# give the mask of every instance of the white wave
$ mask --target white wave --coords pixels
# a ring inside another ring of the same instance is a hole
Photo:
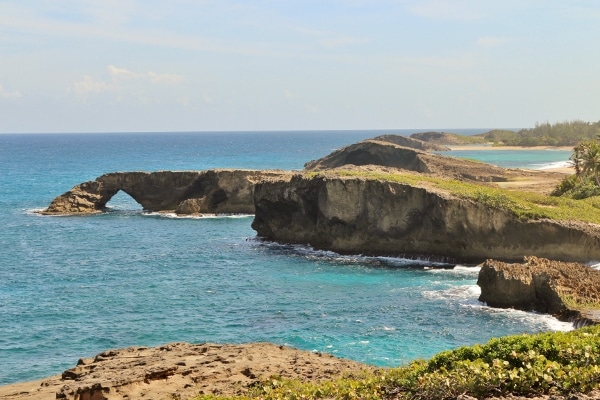
[[[371,258],[379,261],[387,265],[394,266],[407,266],[422,265],[425,269],[432,270],[445,268],[450,266],[451,264],[444,263],[440,262],[433,262],[428,260],[422,259],[410,259],[398,257],[385,257],[382,256],[378,257],[365,257],[367,258]]]
[[[534,169],[543,170],[559,168],[563,168],[570,167],[573,165],[568,161],[557,161],[559,162],[555,162],[544,164],[533,164],[536,165]]]
[[[502,315],[514,321],[521,321],[523,325],[540,325],[550,331],[569,331],[574,329],[572,322],[565,322],[561,321],[549,314],[541,314],[536,312],[511,309],[495,308],[487,306],[485,303],[477,302],[478,303],[466,304],[462,306],[481,310],[483,312],[493,315]]]
[[[399,257],[376,256],[354,255],[343,255],[330,250],[320,250],[308,245],[294,244],[283,244],[275,242],[263,241],[257,239],[259,245],[277,250],[287,250],[309,259],[324,259],[349,264],[355,264],[374,265],[392,267],[410,267],[419,266],[426,270],[451,269],[452,264],[433,262],[426,260],[410,259]]]
[[[460,285],[441,290],[430,290],[422,292],[423,296],[429,299],[440,300],[450,300],[457,301],[476,300],[479,296],[481,292],[479,285]]]
[[[480,266],[471,266],[457,265],[452,268],[434,268],[426,269],[428,273],[436,274],[453,275],[467,277],[476,277],[478,274],[481,268]]]
[[[159,217],[175,219],[218,219],[229,218],[233,219],[240,218],[249,218],[255,216],[252,214],[204,214],[184,215],[168,212],[142,212],[141,215],[146,216],[155,217]]]
[[[598,270],[600,270],[600,262],[596,261],[590,261],[587,265],[592,268]]]
[[[25,209],[23,210],[26,215],[42,216],[46,216],[40,213],[47,209],[45,208],[35,208],[33,209]]]

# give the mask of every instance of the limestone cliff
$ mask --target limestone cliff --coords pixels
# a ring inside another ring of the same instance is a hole
[[[510,212],[457,197],[438,189],[389,181],[354,177],[295,175],[292,179],[258,183],[255,189],[255,218],[252,226],[262,238],[281,242],[302,244],[343,253],[418,257],[423,256],[439,260],[470,262],[480,262],[488,258],[504,260],[521,260],[526,254],[560,260],[587,261],[600,258],[600,228],[583,224],[574,224],[547,220],[521,221]]]
[[[509,308],[553,314],[566,319],[577,318],[580,322],[595,321],[600,320],[597,308],[593,309],[588,308],[593,304],[600,304],[600,271],[591,268],[581,264],[561,262],[533,257],[525,257],[523,263],[508,264],[500,261],[488,260],[482,264],[477,283],[481,288],[481,294],[479,300],[486,303],[489,307]]]
[[[208,170],[206,171],[173,171],[143,172],[120,172],[105,174],[92,181],[82,183],[54,199],[48,208],[40,213],[49,215],[62,214],[85,214],[101,212],[112,197],[120,191],[127,193],[147,211],[174,211],[180,214],[219,213],[254,213],[253,192],[256,182],[288,174],[281,171],[225,170]]]

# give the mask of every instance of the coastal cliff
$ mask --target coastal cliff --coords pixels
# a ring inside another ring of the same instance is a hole
[[[600,229],[593,224],[564,222],[547,219],[523,220],[507,210],[456,196],[445,190],[426,184],[406,184],[383,179],[369,178],[365,174],[361,177],[334,175],[295,175],[289,180],[262,182],[255,186],[255,217],[252,226],[261,238],[286,243],[307,244],[319,249],[325,249],[347,254],[383,255],[425,258],[453,262],[481,262],[488,258],[517,261],[528,255],[567,261],[587,261],[600,258]]]
[[[219,170],[195,171],[122,172],[109,173],[101,176],[92,181],[85,182],[75,186],[69,191],[55,198],[47,209],[40,212],[46,215],[75,214],[88,214],[102,212],[112,197],[120,191],[127,193],[147,211],[172,211],[179,214],[226,213],[252,214],[254,210],[253,197],[254,186],[257,182],[287,175],[282,171],[265,171],[217,169]]]

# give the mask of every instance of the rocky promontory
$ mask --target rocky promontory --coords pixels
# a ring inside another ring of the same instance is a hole
[[[55,198],[46,210],[42,210],[41,214],[51,215],[72,214],[88,214],[102,212],[112,197],[120,191],[127,193],[147,211],[170,211],[180,214],[227,214],[231,213],[244,214],[254,214],[253,194],[254,186],[257,182],[283,176],[288,173],[281,171],[232,170],[225,169],[202,171],[118,172],[106,174],[93,180],[76,185],[69,191]]]
[[[538,191],[549,193],[564,178],[564,174],[553,172],[535,170],[513,169],[504,168],[472,160],[446,156],[400,145],[387,137],[378,137],[341,148],[320,159],[311,161],[305,164],[305,171],[314,172],[358,166],[374,166],[397,169],[451,179],[480,183],[511,184],[528,181],[535,181]]]
[[[452,262],[481,262],[488,258],[519,261],[528,254],[558,260],[586,262],[593,259],[600,259],[600,226],[545,219],[537,220],[523,220],[507,210],[489,206],[480,202],[458,197],[445,190],[423,183],[406,184],[383,178],[368,178],[365,172],[360,176],[294,175],[292,179],[258,183],[255,189],[255,218],[252,225],[260,237],[270,240],[287,243],[307,244],[319,249],[325,249],[347,254],[383,255],[424,258]]]

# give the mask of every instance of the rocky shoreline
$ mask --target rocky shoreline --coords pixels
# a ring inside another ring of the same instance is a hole
[[[268,343],[239,344],[209,344],[172,343],[156,347],[134,347],[105,351],[91,358],[81,358],[75,366],[58,375],[41,380],[0,386],[0,398],[8,400],[43,400],[54,399],[81,400],[143,399],[152,400],[162,400],[170,398],[189,399],[202,394],[234,395],[244,393],[256,382],[275,376],[314,382],[339,377],[375,368],[356,362],[337,358],[327,354],[304,351]]]
[[[355,378],[359,380],[368,373],[385,374],[384,370],[352,361],[337,358],[327,354],[304,351],[267,343],[242,344],[238,345],[172,343],[154,347],[134,347],[104,351],[91,358],[80,359],[75,366],[58,375],[35,381],[0,386],[0,398],[8,400],[43,400],[54,399],[77,400],[112,400],[135,399],[158,400],[173,399],[186,400],[206,395],[227,396],[245,396],[255,385],[284,378],[312,384],[324,381],[334,381],[341,378]],[[576,393],[565,395],[544,395],[525,397],[512,395],[484,397],[489,400],[585,400],[600,399],[600,391],[592,391],[586,394]],[[466,394],[451,397],[458,400],[473,400],[477,398]]]

